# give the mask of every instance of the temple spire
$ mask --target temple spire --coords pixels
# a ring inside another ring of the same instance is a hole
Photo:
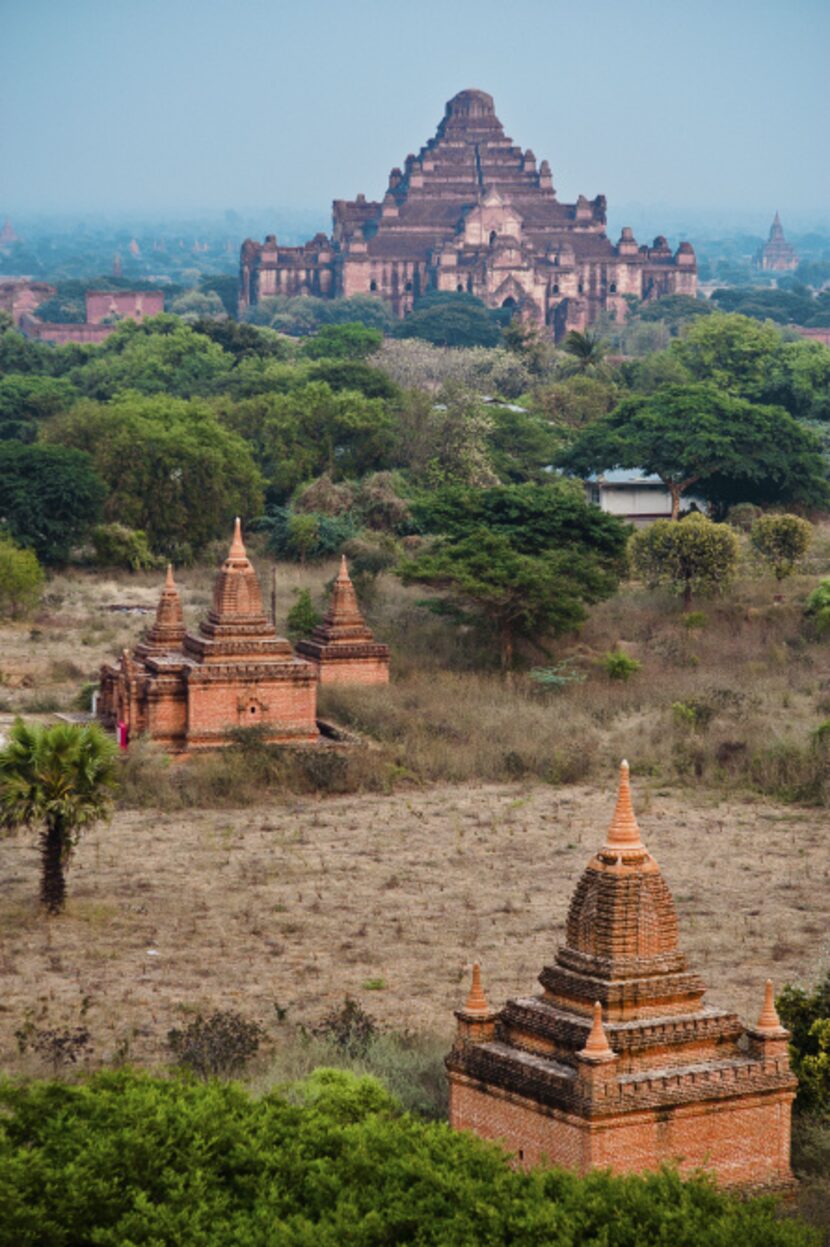
[[[240,517],[235,517],[234,531],[232,541],[228,555],[228,559],[247,559],[247,553],[242,538]]]
[[[165,584],[164,588],[166,592],[175,591],[176,587],[173,574],[173,567],[171,563],[168,563],[166,573]]]
[[[772,979],[767,979],[765,985],[764,1003],[756,1025],[757,1030],[769,1032],[775,1031],[779,1032],[783,1029],[775,1005]]]
[[[621,763],[617,802],[608,832],[604,851],[610,852],[621,851],[645,851],[632,805],[628,762],[624,759]]]
[[[465,1006],[465,1013],[489,1014],[489,1007],[481,984],[480,963],[474,962],[472,969],[472,977],[471,986]]]
[[[592,1058],[608,1057],[614,1055],[608,1042],[602,1020],[602,1006],[598,1000],[593,1007],[593,1020],[591,1030],[585,1045],[579,1054]]]

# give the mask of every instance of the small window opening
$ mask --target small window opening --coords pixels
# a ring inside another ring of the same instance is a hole
[[[610,293],[616,293],[617,290],[617,286],[615,282],[611,282],[609,288]]]
[[[489,238],[489,242],[491,246],[494,244],[497,238],[497,233],[494,229],[490,234]]]
[[[370,291],[372,292],[376,292],[377,290],[377,283],[374,279],[370,283]]]
[[[407,281],[405,285],[405,292],[411,292],[413,288],[413,284],[412,281]]]
[[[558,283],[553,285],[553,293],[555,294],[559,294],[560,290]]]

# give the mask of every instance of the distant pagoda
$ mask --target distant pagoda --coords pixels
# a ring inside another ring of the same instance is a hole
[[[583,1172],[600,1167],[622,1173],[656,1169],[665,1162],[685,1170],[708,1169],[723,1186],[774,1191],[790,1187],[790,1123],[795,1084],[788,1062],[788,1032],[780,1026],[769,981],[757,1025],[746,1029],[735,1014],[702,1003],[705,987],[678,946],[678,924],[672,897],[659,868],[643,844],[631,804],[628,765],[622,764],[617,805],[605,842],[585,869],[571,900],[564,945],[539,977],[543,994],[510,1000],[500,1011],[488,1008],[477,965],[467,1006],[457,1012],[458,1034],[447,1063],[450,1085],[450,1124],[502,1143],[527,1166],[544,1160]]]
[[[768,240],[757,252],[754,259],[754,267],[761,271],[786,272],[795,270],[799,262],[797,254],[792,245],[786,240],[780,218],[779,213],[776,211],[770,230]]]
[[[300,640],[296,646],[296,653],[316,668],[320,683],[379,684],[389,682],[389,647],[375,640],[360,611],[353,585],[348,573],[347,559],[344,555],[334,584],[330,606],[322,622],[313,629],[310,639]]]

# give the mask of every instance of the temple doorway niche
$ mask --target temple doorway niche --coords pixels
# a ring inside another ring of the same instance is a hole
[[[515,310],[517,306],[516,299],[512,296],[507,296],[503,301],[501,305],[502,308],[505,309]]]

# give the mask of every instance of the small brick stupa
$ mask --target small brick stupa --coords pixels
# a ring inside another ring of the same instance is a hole
[[[620,1173],[650,1170],[669,1162],[685,1170],[707,1168],[723,1186],[779,1191],[790,1186],[790,1120],[796,1082],[789,1068],[787,1034],[776,1015],[770,981],[757,1025],[746,1029],[735,1014],[703,1004],[704,985],[679,949],[674,901],[655,861],[644,847],[631,804],[627,763],[623,763],[616,809],[605,844],[590,861],[576,889],[568,913],[565,944],[539,976],[544,994],[511,1000],[498,1012],[488,1008],[476,965],[470,997],[458,1014],[458,1036],[447,1061],[450,1085],[450,1124],[501,1142],[527,1166],[545,1161],[581,1171],[606,1167]]]
[[[212,609],[195,634],[185,630],[179,597],[169,568],[154,623],[147,636],[130,654],[125,650],[119,663],[102,667],[98,715],[109,727],[123,722],[130,737],[144,733],[175,754],[228,745],[230,731],[240,727],[261,726],[264,740],[271,743],[313,743],[319,738],[316,722],[316,672],[312,665],[294,656],[289,641],[279,637],[264,613],[259,582],[243,543],[238,519],[229,553],[215,581]]]
[[[316,668],[320,683],[384,684],[389,682],[389,649],[387,645],[376,642],[360,611],[352,582],[349,576],[346,557],[342,556],[339,574],[335,581],[329,608],[322,622],[313,629],[311,638],[299,641],[296,647],[296,652]]]

